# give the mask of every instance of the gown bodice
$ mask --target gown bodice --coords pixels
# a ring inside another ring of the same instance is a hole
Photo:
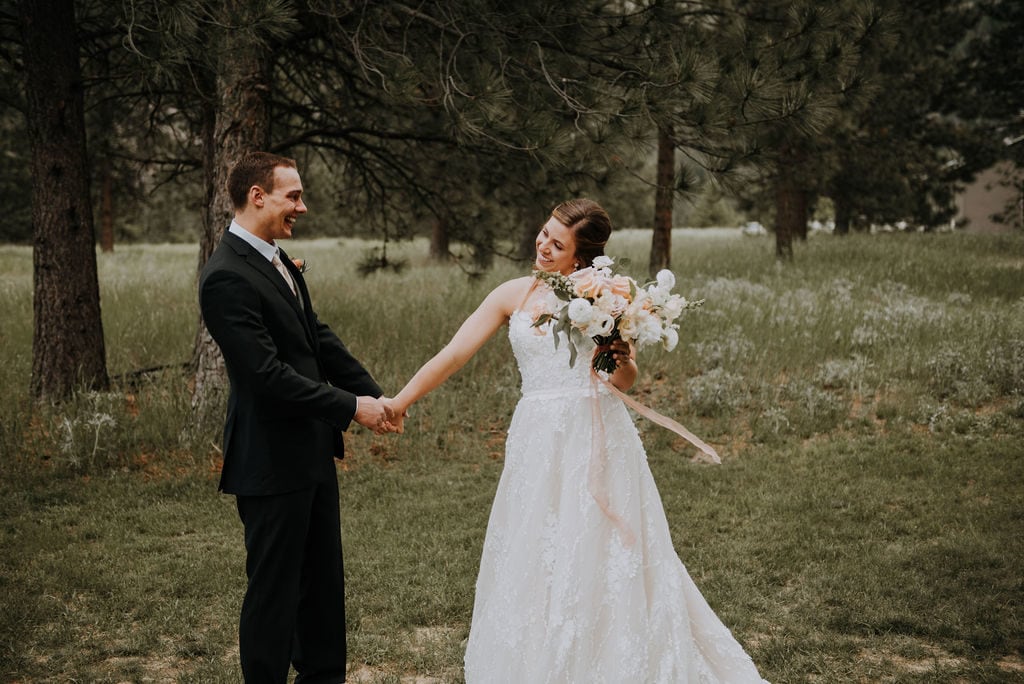
[[[523,311],[515,311],[509,320],[509,337],[522,379],[522,392],[524,396],[534,396],[540,394],[574,394],[591,392],[593,387],[590,371],[590,363],[595,344],[588,337],[578,346],[578,354],[573,368],[569,364],[570,354],[569,347],[563,335],[555,348],[554,335],[550,323],[534,328],[530,316]]]

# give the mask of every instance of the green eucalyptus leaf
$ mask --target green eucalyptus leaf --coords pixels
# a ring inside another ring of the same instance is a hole
[[[582,343],[585,339],[583,334],[578,328],[572,327],[570,330],[570,339],[574,345],[578,345]]]

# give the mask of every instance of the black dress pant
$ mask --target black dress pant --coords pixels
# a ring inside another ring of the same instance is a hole
[[[307,489],[270,496],[237,496],[237,508],[244,527],[248,584],[241,611],[239,634],[240,657],[243,675],[247,684],[283,684],[288,681],[289,665],[293,665],[298,673],[296,684],[344,683],[346,658],[344,587],[337,480],[333,478]]]

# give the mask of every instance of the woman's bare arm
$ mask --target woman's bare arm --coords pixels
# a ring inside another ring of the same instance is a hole
[[[398,424],[396,428],[401,431],[401,417],[405,415],[409,407],[424,396],[438,387],[465,365],[508,319],[517,306],[522,302],[533,278],[521,278],[504,283],[491,292],[461,326],[447,345],[421,367],[405,386],[391,401]]]

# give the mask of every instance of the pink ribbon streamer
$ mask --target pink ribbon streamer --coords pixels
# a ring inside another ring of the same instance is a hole
[[[592,418],[593,431],[591,457],[588,469],[588,490],[601,510],[610,520],[622,536],[623,543],[628,549],[635,541],[635,536],[623,519],[612,510],[604,478],[606,455],[604,424],[596,389],[599,380],[610,392],[643,417],[679,435],[706,455],[717,465],[722,461],[714,449],[679,423],[636,401],[602,378],[592,368],[591,373],[591,382],[593,387]]]
[[[592,371],[592,375],[597,378],[616,396],[628,406],[641,415],[654,423],[671,431],[682,437],[706,455],[716,464],[721,464],[721,460],[715,449],[699,438],[679,423],[636,401],[602,378]]]
[[[601,380],[592,370],[591,377],[592,391],[592,433],[591,456],[588,466],[588,490],[600,509],[612,523],[621,535],[623,543],[626,548],[632,547],[635,537],[628,525],[621,517],[612,510],[609,499],[608,490],[604,478],[607,448],[606,449],[604,423],[595,380]]]

